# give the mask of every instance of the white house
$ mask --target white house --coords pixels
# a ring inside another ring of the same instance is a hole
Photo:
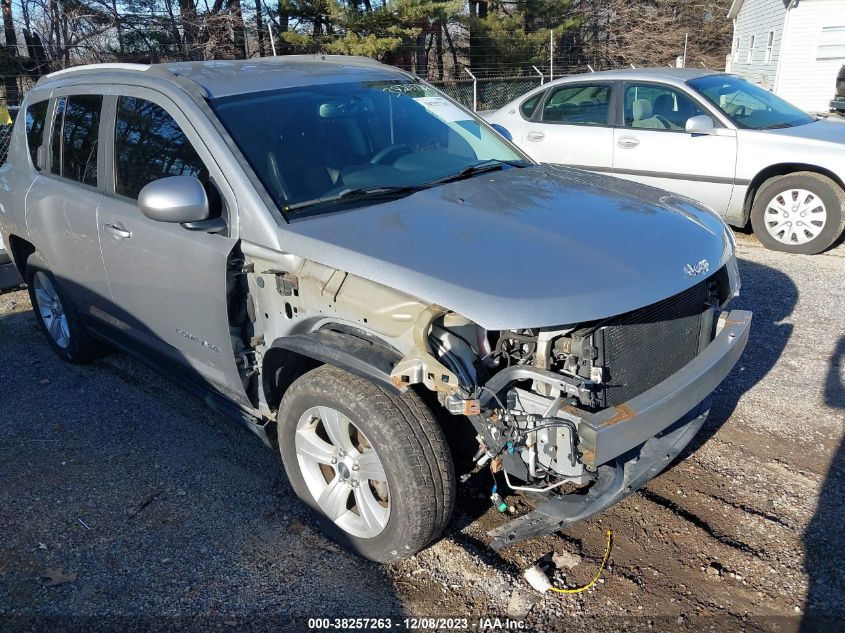
[[[733,0],[727,16],[733,20],[734,34],[731,53],[727,61],[726,70],[760,84],[805,110],[813,112],[826,112],[834,95],[837,72],[845,62],[845,0]]]

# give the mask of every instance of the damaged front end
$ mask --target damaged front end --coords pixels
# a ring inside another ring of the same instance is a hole
[[[418,383],[437,393],[442,404],[453,414],[469,416],[480,444],[476,468],[488,465],[493,472],[500,472],[511,490],[526,492],[539,501],[536,509],[490,532],[494,549],[557,530],[607,509],[659,473],[689,442],[706,419],[710,395],[735,364],[747,343],[751,314],[724,309],[738,286],[734,260],[715,274],[673,297],[614,318],[563,327],[486,331],[458,314],[431,307],[414,323],[413,346],[394,367],[390,379],[399,390]]]
[[[285,387],[313,362],[330,363],[400,392],[417,385],[433,392],[447,411],[471,420],[479,445],[475,468],[490,467],[514,491],[522,492],[538,503],[535,509],[490,532],[495,548],[554,531],[606,509],[657,475],[687,444],[706,419],[709,396],[735,365],[748,339],[751,313],[725,310],[740,285],[733,255],[720,269],[671,297],[617,316],[585,322],[547,327],[488,330],[469,318],[434,303],[326,265],[244,243],[248,309],[254,329],[247,338],[262,380],[254,398],[266,419],[272,419]],[[493,494],[497,506],[508,508]]]

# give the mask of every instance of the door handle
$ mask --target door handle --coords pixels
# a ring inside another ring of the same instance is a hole
[[[102,226],[103,230],[111,234],[116,238],[121,239],[126,239],[131,237],[132,233],[128,231],[117,225],[111,224],[103,224]]]
[[[540,141],[546,136],[543,132],[535,131],[530,131],[526,133],[526,140],[535,142]]]
[[[618,146],[622,148],[633,148],[637,147],[640,143],[638,139],[634,137],[627,136],[625,137],[621,137],[618,141]]]

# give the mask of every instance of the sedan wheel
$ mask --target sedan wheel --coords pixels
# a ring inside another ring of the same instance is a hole
[[[387,524],[390,513],[390,500],[387,479],[381,459],[364,434],[342,413],[328,406],[317,406],[304,411],[297,424],[295,443],[298,463],[309,492],[325,515],[348,534],[363,538],[372,538],[381,533]]]
[[[829,248],[841,235],[845,226],[845,194],[839,184],[822,174],[804,171],[773,177],[765,181],[755,193],[750,215],[751,224],[758,239],[766,247],[773,250],[800,254],[817,254]]]
[[[798,245],[805,244],[817,238],[823,229],[827,221],[827,210],[823,201],[814,193],[805,189],[787,189],[774,196],[768,204],[765,213],[765,227],[769,234],[777,241],[788,245]]]

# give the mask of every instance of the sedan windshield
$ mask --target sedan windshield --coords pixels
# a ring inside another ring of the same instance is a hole
[[[394,199],[450,180],[473,177],[484,172],[529,164],[522,156],[482,122],[431,87],[413,80],[375,81],[306,86],[213,99],[210,104],[270,194],[286,215],[327,211]]]
[[[689,85],[722,111],[726,116],[740,128],[755,129],[772,129],[797,126],[813,122],[813,117],[763,88],[731,75],[711,75],[688,81]]]

